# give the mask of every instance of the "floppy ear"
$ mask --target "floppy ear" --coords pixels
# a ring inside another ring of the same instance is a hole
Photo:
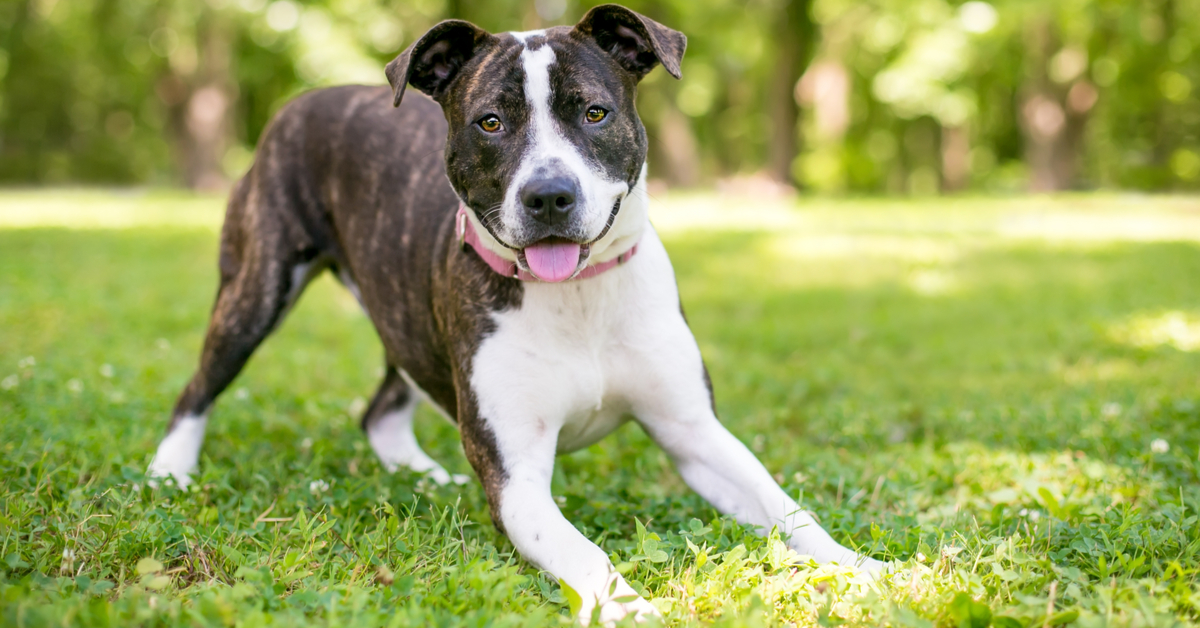
[[[598,6],[590,10],[574,28],[574,32],[591,38],[624,68],[640,80],[656,66],[660,62],[666,71],[677,79],[681,78],[680,64],[686,48],[686,37],[680,32],[666,27],[623,6],[609,4]]]
[[[435,25],[424,35],[386,66],[385,73],[394,92],[394,106],[400,106],[407,83],[411,83],[415,88],[436,99],[443,94],[466,62],[489,40],[495,39],[492,35],[468,22],[460,20],[446,20]]]

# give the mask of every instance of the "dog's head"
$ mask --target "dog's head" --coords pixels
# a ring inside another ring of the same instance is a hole
[[[616,235],[612,227],[642,174],[647,150],[646,134],[635,108],[636,84],[659,63],[677,79],[686,43],[684,35],[623,7],[607,4],[590,10],[577,25],[520,33],[491,34],[465,21],[449,20],[436,25],[386,67],[398,107],[408,84],[439,101],[450,127],[445,156],[449,182],[472,213],[471,219],[486,232],[485,245],[551,282],[574,273]]]

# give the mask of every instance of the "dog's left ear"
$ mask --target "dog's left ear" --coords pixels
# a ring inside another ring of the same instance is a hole
[[[619,5],[610,4],[598,6],[590,10],[574,28],[574,32],[591,38],[639,81],[659,63],[676,79],[681,78],[680,64],[686,48],[686,36],[680,32],[666,27],[638,13]]]
[[[386,66],[385,73],[394,92],[394,106],[399,107],[408,83],[435,99],[443,95],[464,64],[475,55],[484,44],[495,39],[493,35],[468,22],[460,20],[445,20],[435,25],[424,35]]]

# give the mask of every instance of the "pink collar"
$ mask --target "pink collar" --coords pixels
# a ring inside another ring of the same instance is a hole
[[[490,268],[498,274],[524,281],[542,281],[531,273],[519,268],[516,262],[504,259],[492,251],[483,244],[473,224],[469,219],[465,205],[460,204],[456,217],[456,234],[460,247],[469,245]],[[587,266],[566,281],[583,279],[594,277],[625,263],[635,255],[639,245],[635,243],[630,249],[613,259],[599,264]]]

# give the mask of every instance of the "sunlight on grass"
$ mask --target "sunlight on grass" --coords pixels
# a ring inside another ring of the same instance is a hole
[[[1121,323],[1112,326],[1110,333],[1119,342],[1142,348],[1170,347],[1187,352],[1200,351],[1200,314],[1172,310],[1157,314],[1138,314]]]
[[[1111,509],[1143,499],[1151,494],[1156,487],[1146,485],[1144,480],[1127,467],[1104,462],[1088,456],[1082,451],[1068,451],[1048,453],[1028,453],[987,448],[977,443],[962,443],[947,447],[947,453],[962,471],[954,477],[954,503],[928,509],[921,515],[924,520],[940,522],[963,510],[985,513],[999,505],[1010,506],[1021,516],[1036,522],[1039,518],[1048,516],[1063,521],[1070,521],[1082,515],[1098,516]]]
[[[958,243],[925,237],[908,237],[873,234],[839,234],[800,234],[774,237],[769,242],[769,251],[783,260],[796,261],[828,259],[853,259],[870,258],[885,259],[924,264],[935,264],[951,262],[960,257],[966,247]]]
[[[843,233],[896,237],[931,236],[952,236],[957,239],[979,236],[1009,240],[1034,240],[1046,243],[1092,243],[1126,241],[1200,241],[1200,201],[1196,197],[1075,195],[1001,198],[973,197],[952,197],[902,201],[803,198],[798,200],[745,198],[681,193],[652,198],[652,219],[661,233],[671,234],[692,231],[766,231],[774,233],[796,232],[810,234]],[[906,257],[911,253],[885,243],[883,248]],[[833,245],[833,252],[846,250],[846,245]]]
[[[1071,364],[1066,364],[1059,360],[1052,361],[1049,369],[1051,373],[1059,375],[1064,383],[1074,386],[1083,386],[1098,383],[1131,378],[1137,374],[1138,364],[1129,358],[1098,358],[1089,356],[1080,359]]]
[[[691,231],[761,231],[802,234],[799,240],[784,240],[777,245],[782,253],[804,257],[843,256],[861,253],[921,260],[942,259],[954,253],[944,241],[908,238],[917,235],[981,236],[1061,242],[1163,241],[1200,240],[1200,200],[1192,197],[1073,195],[1000,199],[978,197],[922,199],[918,201],[836,200],[816,198],[768,199],[683,192],[651,196],[651,216],[657,229],[666,236]],[[47,192],[39,190],[0,190],[0,228],[64,227],[76,229],[113,229],[143,227],[219,228],[224,216],[225,196],[159,189],[112,190],[80,188]],[[802,238],[840,233],[859,235],[862,239],[835,238],[819,243]]]
[[[81,189],[56,191],[52,193],[37,190],[19,191],[0,191],[0,229],[11,228],[60,227],[74,229],[122,229],[140,227],[161,227],[196,228],[217,231],[222,223],[225,198],[221,196],[162,190],[140,190],[118,191]]]

